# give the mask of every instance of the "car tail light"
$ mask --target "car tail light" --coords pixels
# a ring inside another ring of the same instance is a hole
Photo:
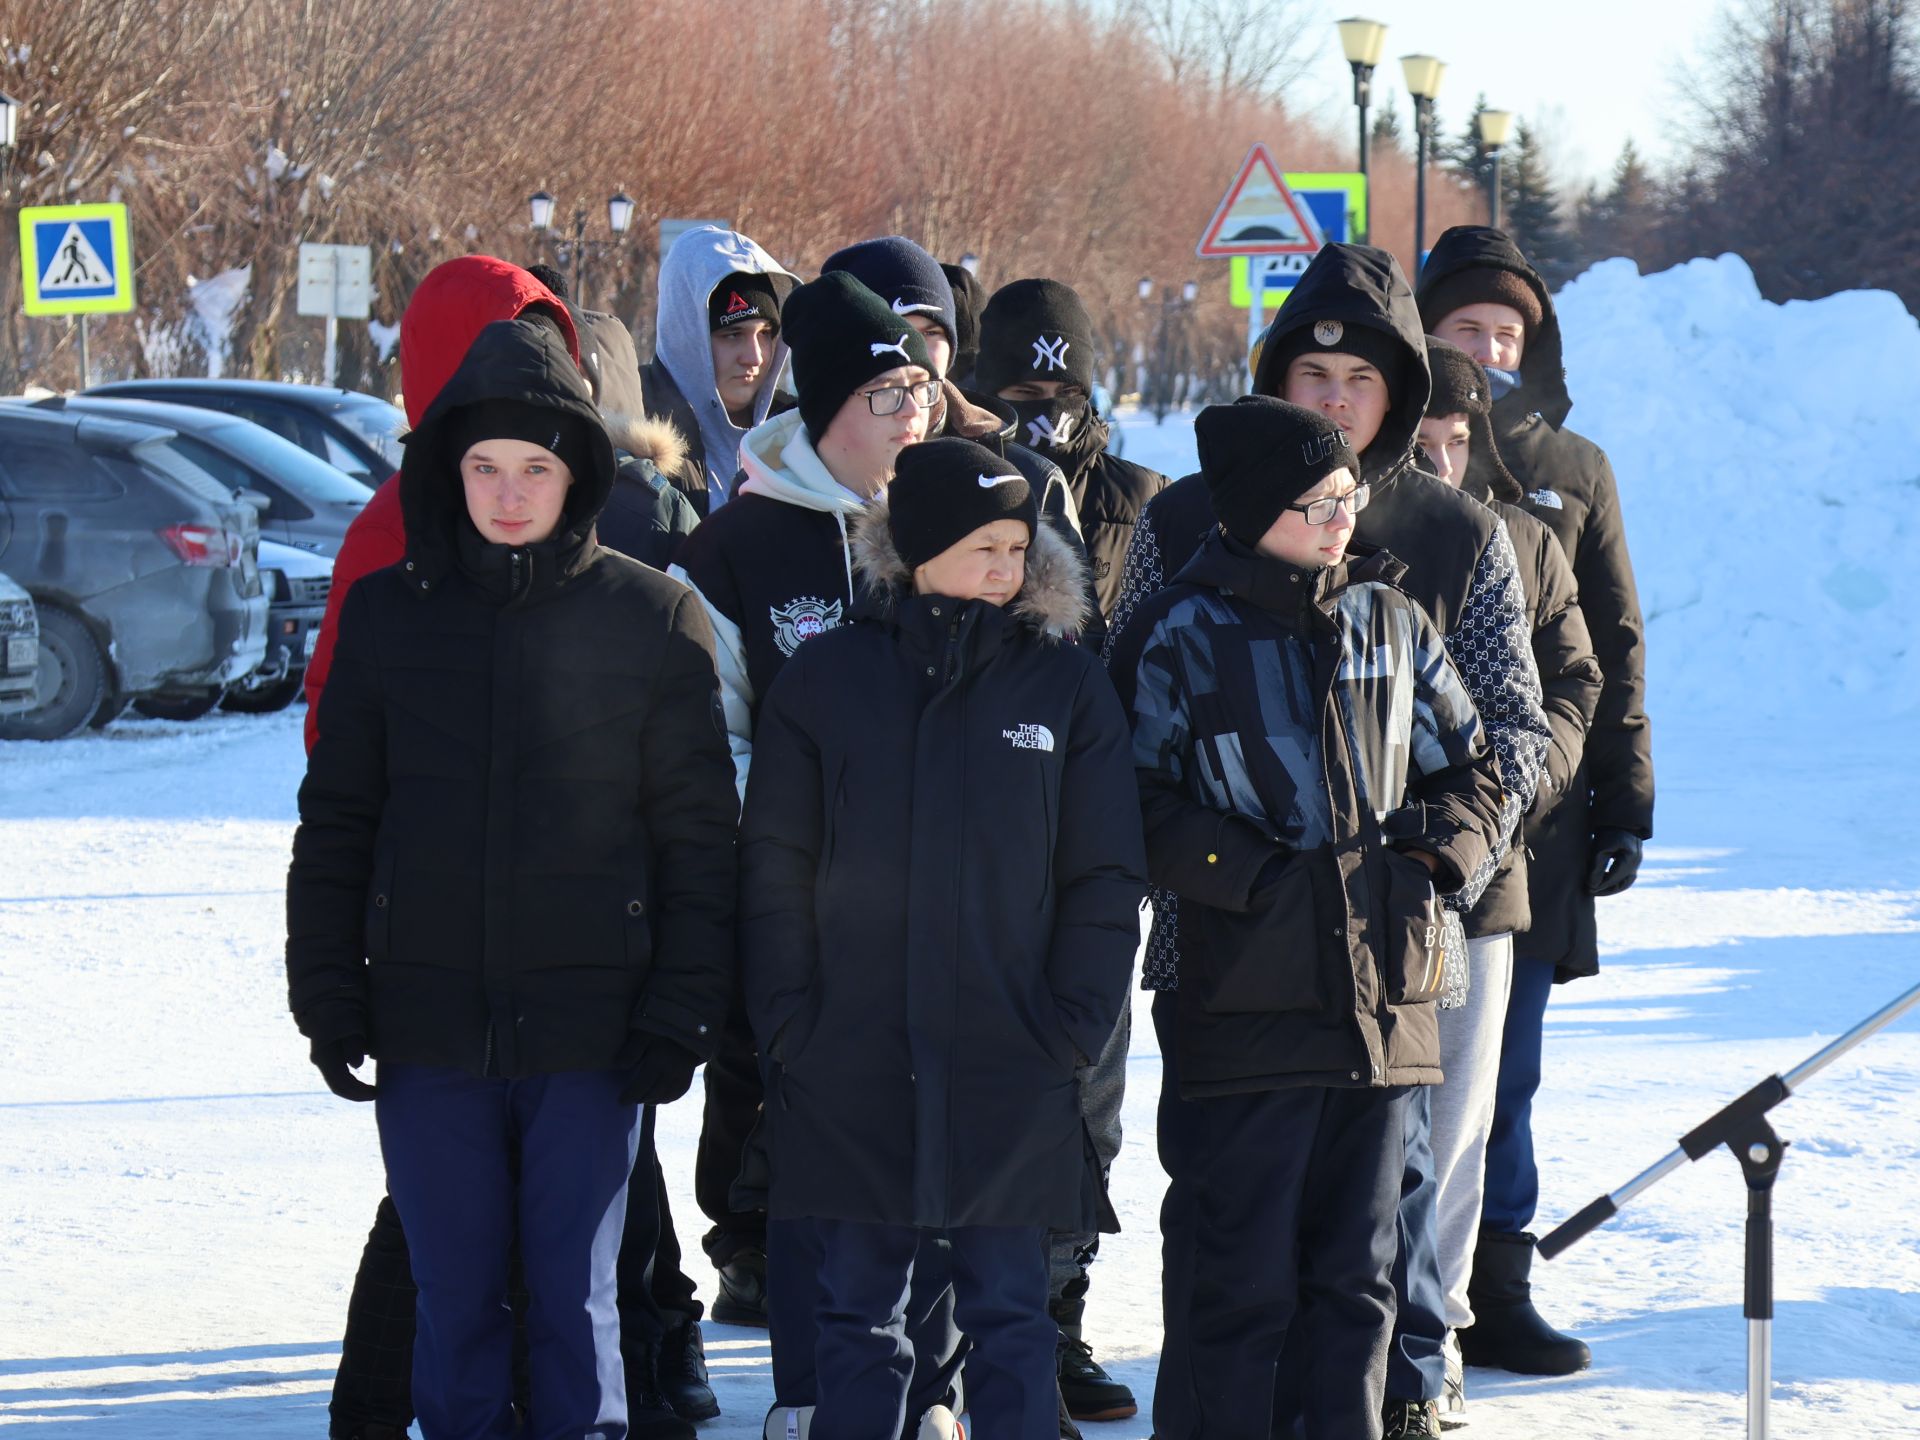
[[[238,565],[241,559],[242,543],[239,537],[221,528],[189,523],[183,523],[162,528],[157,532],[185,565],[196,567],[229,567]]]

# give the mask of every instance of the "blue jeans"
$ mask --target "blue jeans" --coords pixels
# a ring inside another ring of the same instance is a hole
[[[532,1415],[524,1440],[626,1440],[627,1413],[616,1295],[616,1269],[640,1127],[640,1110],[617,1099],[622,1077],[609,1072],[564,1073],[513,1080],[479,1078],[457,1069],[381,1062],[376,1113],[389,1189],[406,1235],[418,1299],[413,1375],[413,1402],[424,1440],[509,1440],[518,1434],[512,1410],[513,1315],[508,1303],[508,1257],[516,1226],[529,1302],[527,1325]],[[518,1183],[510,1155],[518,1140]]]
[[[1535,1217],[1540,1186],[1531,1130],[1531,1105],[1541,1082],[1544,1016],[1554,983],[1555,964],[1516,956],[1503,1036],[1493,1125],[1487,1146],[1482,1228],[1499,1233],[1516,1235],[1526,1231]]]

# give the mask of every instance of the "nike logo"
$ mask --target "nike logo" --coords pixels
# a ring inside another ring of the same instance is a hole
[[[896,297],[891,303],[892,310],[897,315],[903,316],[917,312],[924,312],[936,314],[941,313],[941,306],[925,303],[907,303],[901,298]]]
[[[1003,484],[1024,478],[1018,475],[1004,475],[994,476],[982,474],[977,477],[977,482],[980,487],[986,489],[991,489]]]

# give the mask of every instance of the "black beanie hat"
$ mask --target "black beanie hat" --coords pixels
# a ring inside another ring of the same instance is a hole
[[[1288,506],[1330,473],[1344,467],[1358,480],[1361,468],[1341,428],[1323,413],[1267,396],[1250,395],[1229,404],[1209,406],[1196,417],[1195,430],[1201,470],[1215,514],[1228,535],[1248,548],[1257,544]]]
[[[1094,340],[1092,322],[1079,296],[1071,287],[1052,279],[1021,279],[997,290],[981,314],[976,385],[992,394],[1017,383],[1048,380],[1070,382],[1090,391],[1093,383]]]
[[[780,325],[780,303],[770,277],[756,272],[733,272],[718,282],[710,292],[708,302],[710,331],[717,331],[750,321],[763,320],[776,327]]]
[[[984,286],[972,272],[959,264],[943,263],[941,267],[949,282],[954,300],[956,327],[956,355],[952,373],[958,379],[970,379],[973,366],[978,361],[980,314],[988,299]]]
[[[897,458],[894,477],[887,490],[889,532],[898,553],[910,571],[934,558],[981,527],[999,520],[1018,520],[1027,526],[1030,538],[1038,522],[1038,507],[1024,475],[1010,462],[971,440],[946,437],[904,447]]]
[[[495,439],[511,439],[541,446],[561,460],[576,479],[587,479],[593,474],[594,452],[589,424],[582,416],[567,411],[510,399],[498,399],[461,407],[447,416],[447,452],[457,464],[473,446]]]
[[[1490,387],[1485,371],[1473,357],[1450,343],[1430,335],[1425,338],[1432,390],[1424,413],[1429,418],[1460,414],[1471,416],[1488,414],[1491,409]]]
[[[1436,328],[1453,312],[1470,305],[1488,303],[1505,305],[1517,311],[1524,320],[1526,340],[1531,341],[1543,322],[1544,312],[1539,293],[1528,279],[1512,269],[1489,265],[1470,265],[1440,280],[1419,296],[1419,308],[1423,325],[1430,330]]]
[[[789,347],[798,406],[810,438],[817,443],[850,395],[872,378],[903,366],[917,366],[933,376],[923,337],[868,288],[846,272],[830,272],[790,292],[784,311],[783,337]]]
[[[1491,388],[1485,371],[1478,361],[1461,349],[1437,337],[1427,336],[1425,340],[1432,385],[1426,416],[1432,418],[1461,414],[1467,417],[1470,441],[1467,473],[1460,486],[1470,494],[1516,503],[1525,491],[1505,465],[1493,433]]]
[[[924,314],[939,323],[956,351],[960,344],[952,287],[938,262],[918,245],[903,236],[888,236],[845,247],[827,258],[821,273],[842,271],[853,276],[882,299],[896,315]]]
[[[1397,337],[1375,326],[1324,318],[1312,324],[1303,324],[1269,339],[1263,347],[1260,363],[1261,369],[1275,378],[1274,383],[1283,386],[1288,368],[1294,360],[1308,353],[1340,353],[1363,360],[1379,371],[1387,387],[1390,406],[1402,391],[1407,354],[1404,346]],[[1272,348],[1273,359],[1267,357],[1266,348]],[[1276,325],[1285,323],[1283,311]]]

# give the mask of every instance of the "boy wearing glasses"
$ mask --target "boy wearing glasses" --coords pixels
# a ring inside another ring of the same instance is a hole
[[[1114,646],[1110,671],[1130,713],[1151,880],[1180,896],[1181,987],[1155,998],[1167,1087],[1179,1095],[1180,1163],[1173,1182],[1187,1191],[1185,1245],[1166,1254],[1168,1304],[1179,1303],[1183,1352],[1156,1387],[1180,1389],[1178,1426],[1154,1421],[1162,1440],[1264,1440],[1274,1432],[1275,1370],[1291,1334],[1305,1363],[1284,1377],[1287,1406],[1313,1436],[1380,1437],[1408,1088],[1441,1080],[1433,1001],[1441,989],[1441,896],[1459,891],[1496,850],[1502,823],[1500,774],[1477,714],[1431,620],[1394,582],[1405,569],[1385,551],[1347,552],[1371,494],[1342,429],[1324,414],[1261,395],[1204,410],[1195,425],[1203,476],[1218,523],[1174,582],[1136,612]]]

